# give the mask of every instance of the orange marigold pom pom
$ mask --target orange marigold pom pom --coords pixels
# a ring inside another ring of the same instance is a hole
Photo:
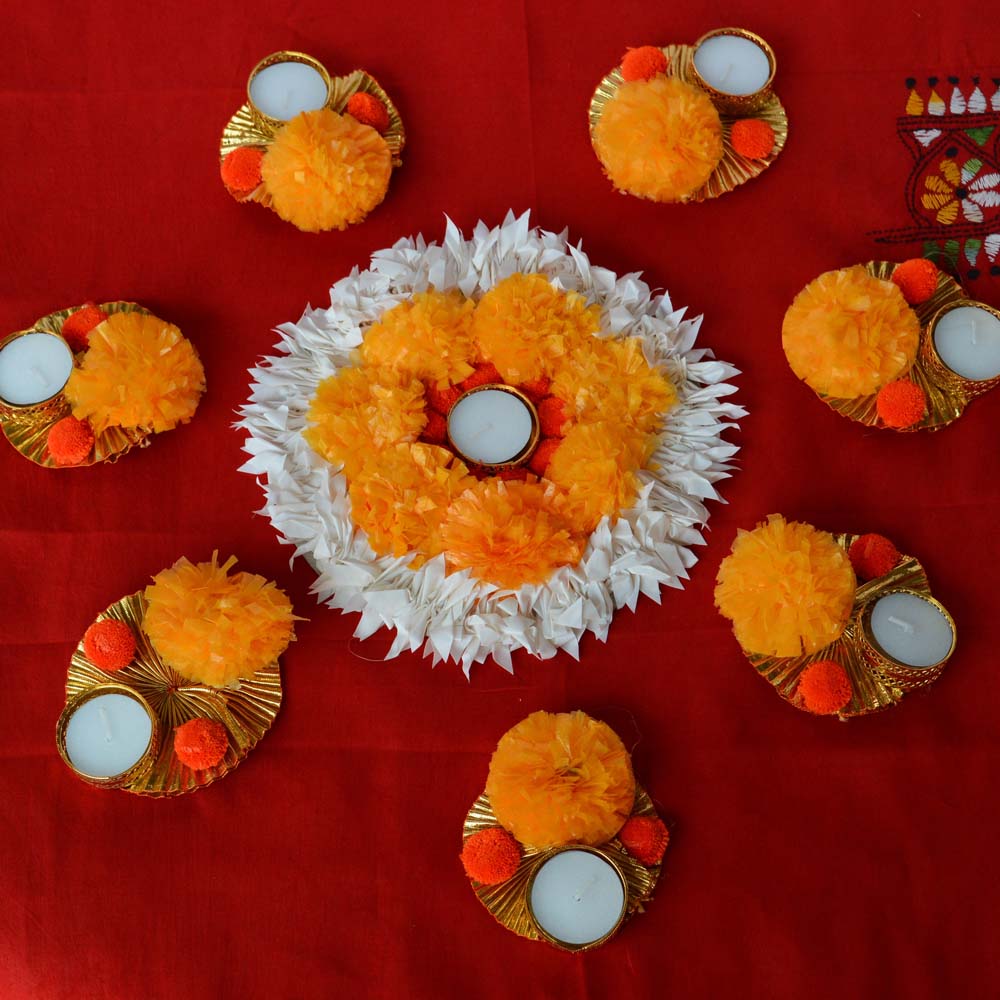
[[[440,414],[434,411],[430,411],[427,415],[427,423],[423,431],[420,436],[420,440],[434,444],[444,444],[447,439],[447,420]]]
[[[224,757],[228,747],[228,734],[224,725],[217,721],[204,718],[195,718],[177,727],[174,733],[174,751],[179,760],[193,770],[205,770],[216,766]]]
[[[594,147],[608,177],[618,190],[659,202],[683,201],[706,183],[723,157],[722,127],[718,112],[707,95],[695,87],[674,77],[659,75],[650,80],[624,83],[608,103],[592,134]]]
[[[515,874],[520,866],[521,856],[521,849],[512,836],[501,827],[492,827],[473,834],[464,842],[461,857],[462,863],[468,876],[480,884],[494,885],[504,882]]]
[[[493,362],[482,362],[474,365],[474,372],[459,383],[462,390],[468,391],[479,386],[490,384],[503,383],[503,378]]]
[[[258,147],[248,146],[239,146],[226,155],[220,165],[220,172],[223,183],[230,192],[238,197],[246,197],[262,183],[261,168],[264,151]]]
[[[542,377],[521,383],[518,387],[526,395],[537,405],[550,393],[551,381],[548,377]]]
[[[802,672],[796,690],[796,695],[806,709],[812,713],[824,715],[833,714],[844,708],[851,700],[853,693],[849,678],[843,666],[833,660],[820,660],[811,664]]]
[[[50,429],[47,436],[47,446],[50,457],[58,466],[75,466],[86,460],[90,454],[95,442],[95,436],[88,422],[71,416],[67,416],[56,422]]]
[[[363,124],[370,126],[380,133],[385,133],[389,129],[390,120],[387,108],[382,101],[373,94],[359,91],[352,95],[348,100],[346,107],[346,112]]]
[[[902,379],[883,386],[876,397],[876,408],[878,415],[887,427],[901,429],[912,427],[923,419],[927,411],[927,402],[925,392],[913,382],[907,379]]]
[[[662,49],[649,45],[632,48],[628,48],[621,61],[621,74],[625,81],[647,80],[660,73],[665,73],[670,62]]]
[[[531,457],[529,463],[529,467],[537,476],[543,476],[554,454],[561,443],[561,439],[557,438],[545,438],[541,442]]]
[[[498,821],[522,843],[539,848],[571,843],[598,846],[615,836],[633,809],[636,787],[630,757],[619,737],[609,726],[578,711],[556,714],[540,711],[527,717],[502,737],[491,760],[486,790]]]
[[[872,580],[887,574],[899,563],[900,553],[893,543],[886,537],[875,533],[868,533],[856,538],[849,548],[849,558],[858,577],[865,581]]]
[[[107,314],[93,303],[90,301],[69,315],[62,325],[61,334],[75,354],[87,349],[90,332],[107,318]]]
[[[564,403],[560,398],[550,396],[542,400],[537,406],[541,433],[546,437],[561,437],[567,417]]]
[[[438,389],[433,386],[426,386],[426,399],[432,410],[441,415],[446,416],[461,396],[463,391],[457,386],[450,386],[444,389]]]
[[[128,665],[134,659],[136,648],[136,638],[130,627],[123,621],[107,618],[94,623],[85,631],[83,643],[85,654],[90,661],[106,672],[115,672]]]
[[[651,816],[633,816],[624,825],[618,835],[619,839],[628,852],[645,866],[654,866],[661,862],[669,842],[669,830],[659,817]]]
[[[749,159],[762,159],[770,155],[774,147],[775,137],[774,129],[768,122],[754,118],[738,119],[733,123],[730,134],[730,141],[733,148],[737,153]]]
[[[936,292],[939,270],[933,262],[924,258],[913,258],[903,262],[896,267],[891,276],[891,281],[899,287],[908,304],[919,305],[929,300]]]
[[[751,531],[739,531],[730,555],[724,559],[718,572],[715,601],[719,611],[733,622],[734,632],[741,646],[750,653],[786,657],[816,652],[838,638],[845,629],[853,604],[857,581],[849,557],[830,534],[800,522],[788,522],[780,515],[769,515],[768,520]]]
[[[782,332],[783,348],[794,373],[818,393],[839,398],[853,398],[870,394],[907,371],[915,361],[920,334],[919,321],[895,284],[870,276],[861,265],[821,274],[800,291],[784,316]]]

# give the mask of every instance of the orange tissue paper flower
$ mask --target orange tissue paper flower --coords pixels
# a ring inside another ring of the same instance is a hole
[[[341,465],[348,479],[356,475],[372,454],[399,444],[415,441],[427,424],[423,384],[412,376],[387,369],[364,368],[343,369],[320,384],[307,412],[308,426],[304,432],[305,439],[315,451],[332,464]]]
[[[379,98],[372,94],[363,91],[359,91],[351,95],[347,102],[346,111],[361,123],[370,126],[380,133],[386,132],[390,124],[390,118],[387,108]]]
[[[194,718],[176,728],[174,732],[174,751],[179,760],[193,770],[205,770],[215,766],[223,759],[228,748],[228,734],[225,727],[221,722],[204,718]]]
[[[493,362],[507,383],[514,384],[531,381],[551,375],[554,367],[570,362],[575,350],[599,331],[600,311],[598,305],[588,306],[582,294],[559,290],[542,274],[523,274],[517,273],[501,281],[484,295],[475,309],[472,332],[484,360]]]
[[[773,127],[767,122],[761,119],[753,118],[737,119],[732,125],[730,132],[730,142],[734,150],[739,154],[749,159],[763,159],[770,155],[774,147],[775,135]]]
[[[908,304],[919,305],[929,300],[936,292],[939,274],[939,270],[933,262],[924,258],[913,258],[900,263],[893,271],[891,279],[900,289]]]
[[[303,112],[284,125],[275,135],[264,156],[261,169],[263,181],[277,215],[305,231],[316,232],[334,229],[343,230],[350,224],[361,222],[383,199],[387,191],[392,167],[389,147],[376,130],[349,115],[343,116],[329,109]]]
[[[90,332],[107,318],[107,314],[92,302],[88,302],[70,314],[63,322],[60,332],[75,354],[87,349]]]
[[[116,672],[131,663],[135,655],[136,647],[135,636],[128,624],[119,620],[108,618],[93,623],[85,632],[83,642],[85,654],[90,661],[106,672]]]
[[[486,791],[497,820],[523,844],[539,848],[574,843],[596,846],[605,843],[619,831],[635,805],[635,784],[630,757],[619,737],[609,726],[578,711],[556,714],[541,711],[533,713],[502,736],[491,760]]]
[[[79,465],[88,458],[94,446],[95,436],[88,422],[71,416],[65,416],[50,427],[47,437],[47,447],[50,456],[57,466],[66,467]]]
[[[216,552],[211,561],[195,564],[184,558],[154,576],[144,593],[148,605],[142,626],[160,658],[184,677],[215,687],[231,687],[277,660],[294,637],[294,616],[289,598],[275,584],[258,575],[242,572],[228,574],[237,561],[233,556],[220,566]]]
[[[594,147],[608,177],[617,190],[659,202],[684,201],[706,183],[723,157],[722,125],[718,113],[707,94],[675,77],[657,75],[653,79],[623,83],[606,107],[592,134]]]
[[[658,74],[666,72],[669,64],[668,58],[661,48],[649,45],[627,49],[621,60],[621,74],[625,81],[647,80]]]
[[[558,567],[578,563],[586,542],[573,528],[566,516],[563,498],[550,484],[509,481],[493,478],[476,484],[453,502],[441,529],[441,539],[450,571],[469,568],[475,578],[514,590],[523,584],[543,583]]]
[[[633,816],[627,821],[617,835],[625,849],[641,863],[646,866],[657,865],[661,862],[669,842],[669,832],[662,820],[655,816]]]
[[[359,354],[365,365],[387,368],[426,381],[440,390],[462,380],[474,372],[469,359],[474,353],[471,331],[474,304],[457,291],[441,292],[431,290],[417,293],[386,312],[366,333]]]
[[[717,578],[715,602],[721,614],[732,621],[734,632],[744,650],[757,654],[787,657],[816,652],[841,636],[852,610],[856,585],[855,574],[847,554],[830,534],[800,522],[788,522],[776,513],[751,531],[739,531],[730,554],[722,561]]]
[[[867,533],[856,538],[849,547],[848,554],[857,576],[865,582],[888,574],[900,561],[900,553],[891,540],[882,535],[874,533]]]
[[[501,827],[490,827],[474,834],[465,840],[461,854],[462,863],[468,876],[480,884],[489,885],[500,884],[513,876],[519,868],[522,854],[521,849],[510,833]]]
[[[490,362],[480,362],[474,366],[474,372],[462,380],[459,387],[466,392],[483,385],[502,383],[503,379],[495,365]]]
[[[876,410],[879,417],[888,428],[902,429],[912,427],[921,421],[927,413],[927,398],[922,388],[909,379],[901,379],[884,385],[879,391],[876,400]]]
[[[807,710],[813,713],[824,715],[837,713],[849,704],[853,696],[851,684],[845,669],[841,664],[831,660],[820,660],[809,664],[801,673],[796,689],[796,697]]]
[[[786,356],[795,374],[818,392],[831,397],[850,398],[871,394],[909,369],[916,358],[920,332],[919,320],[894,283],[870,276],[862,265],[827,272],[810,282],[796,297],[783,318],[782,341]]]
[[[75,417],[88,420],[96,435],[113,426],[159,432],[171,429],[192,419],[205,387],[204,371],[196,350],[177,327],[149,314],[133,311],[113,313],[90,333],[88,349],[67,383],[65,391]]]

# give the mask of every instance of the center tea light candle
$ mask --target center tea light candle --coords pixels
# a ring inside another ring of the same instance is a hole
[[[876,601],[870,612],[869,626],[871,636],[884,654],[896,662],[912,668],[926,668],[936,666],[946,660],[953,650],[955,641],[954,625],[935,603],[913,592],[895,592],[887,595]]]
[[[775,69],[773,52],[764,40],[751,32],[736,28],[724,28],[706,34],[695,45],[693,64],[695,78],[713,97],[721,110],[737,113],[755,110],[764,104],[769,96]]]
[[[285,122],[305,111],[318,110],[326,106],[329,98],[329,77],[319,64],[309,57],[284,59],[292,53],[277,53],[261,61],[251,74],[248,87],[248,93],[251,104],[263,115],[277,122]]]
[[[569,946],[574,950],[598,944],[611,935],[624,919],[626,907],[626,892],[624,880],[618,868],[597,851],[581,848],[572,848],[561,851],[539,865],[532,879],[528,892],[529,909],[538,928],[547,939],[558,945]]]
[[[961,377],[973,381],[984,381],[1000,376],[1000,313],[981,304],[954,307],[937,315],[932,325],[933,342],[938,355],[944,364]]]
[[[19,406],[29,406],[44,402],[56,396],[64,387],[73,369],[73,354],[65,340],[54,334],[39,332],[30,332],[12,338],[0,350],[0,401]]]
[[[449,413],[447,425],[449,439],[460,456],[469,462],[490,466],[515,463],[528,456],[538,438],[538,424],[537,415],[530,401],[518,391],[506,386],[495,385],[471,390],[459,398]]]

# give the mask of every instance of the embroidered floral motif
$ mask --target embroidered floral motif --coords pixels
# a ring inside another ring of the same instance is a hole
[[[924,192],[920,201],[924,208],[935,213],[935,220],[942,225],[951,226],[959,217],[959,209],[967,221],[977,223],[984,221],[983,207],[994,208],[1000,205],[1000,194],[997,190],[1000,174],[995,171],[983,172],[983,160],[970,156],[960,169],[954,156],[957,150],[949,149],[946,156],[938,165],[937,172],[924,177]]]

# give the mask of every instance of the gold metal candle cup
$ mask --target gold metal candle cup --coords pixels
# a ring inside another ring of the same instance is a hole
[[[943,306],[932,316],[923,334],[919,354],[921,364],[930,377],[945,390],[969,400],[984,394],[1000,384],[1000,376],[982,380],[974,380],[963,377],[947,366],[940,357],[934,339],[935,330],[938,322],[948,313],[958,308],[973,307],[984,311],[1000,319],[1000,311],[979,301],[965,300],[950,303]]]
[[[598,947],[610,940],[621,928],[628,914],[629,884],[624,871],[616,858],[609,852],[603,849],[579,844],[568,844],[548,850],[540,857],[529,878],[525,890],[525,898],[527,911],[535,930],[540,938],[561,949],[572,952],[582,952]],[[582,851],[596,855],[609,864],[613,869],[621,882],[623,890],[623,903],[621,912],[614,926],[602,937],[593,941],[581,943],[564,942],[550,934],[535,918],[531,905],[533,887],[538,874],[546,862],[555,856],[566,851]]]
[[[532,422],[532,433],[527,443],[518,454],[502,463],[486,464],[464,455],[453,443],[449,432],[448,437],[449,443],[462,460],[469,464],[494,471],[500,471],[517,467],[524,464],[531,456],[540,441],[540,423],[536,407],[527,395],[517,388],[501,383],[488,383],[469,390],[461,395],[455,405],[465,398],[478,392],[491,390],[507,392],[520,400],[529,411]]]
[[[717,109],[724,113],[739,117],[749,116],[763,108],[771,98],[776,68],[776,59],[774,51],[768,43],[758,35],[746,29],[735,27],[728,27],[710,31],[697,40],[693,48],[690,70],[691,79],[709,95]],[[765,84],[757,91],[744,95],[735,95],[718,90],[708,83],[698,72],[694,57],[700,45],[711,38],[726,35],[736,36],[749,40],[763,50],[769,62],[770,72]]]
[[[42,416],[64,409],[66,405],[64,394],[65,382],[61,389],[46,399],[35,403],[21,404],[12,402],[0,396],[0,410],[8,414],[24,417],[29,416]],[[28,335],[37,334],[51,336],[64,343],[72,358],[73,352],[69,345],[61,335],[50,330],[35,328],[23,331],[19,331],[8,336],[0,341],[0,351],[15,340]]]
[[[82,780],[97,787],[110,788],[122,787],[136,780],[151,770],[159,752],[161,740],[161,725],[156,713],[144,697],[134,690],[124,685],[113,683],[94,686],[71,699],[65,706],[57,724],[56,735],[57,749],[64,763]],[[106,694],[118,694],[126,696],[139,703],[150,717],[152,726],[149,742],[142,756],[127,770],[119,774],[105,777],[95,777],[80,770],[69,757],[66,747],[66,731],[71,716],[85,703],[91,699]]]
[[[310,55],[295,51],[278,51],[264,58],[251,71],[247,83],[247,102],[252,118],[263,133],[270,137],[286,124],[285,120],[274,118],[265,114],[254,103],[251,92],[251,86],[258,73],[275,64],[287,62],[298,62],[309,66],[317,71],[322,77],[326,85],[327,93],[327,103],[323,107],[329,106],[332,89],[330,76],[324,65]]]

